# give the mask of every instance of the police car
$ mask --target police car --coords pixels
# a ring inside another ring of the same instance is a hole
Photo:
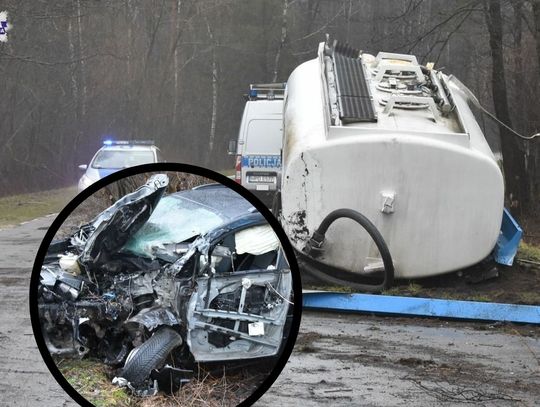
[[[92,159],[89,165],[79,165],[79,169],[85,171],[78,183],[78,190],[81,191],[100,179],[112,173],[125,168],[143,164],[159,162],[163,161],[160,150],[155,146],[153,141],[148,140],[144,141],[121,141],[105,140],[103,147],[99,149]]]

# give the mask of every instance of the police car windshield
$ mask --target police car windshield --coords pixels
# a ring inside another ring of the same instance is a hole
[[[98,169],[112,169],[125,168],[142,164],[150,163],[154,163],[154,153],[150,150],[146,151],[136,150],[101,150],[96,156],[92,164],[92,167]]]

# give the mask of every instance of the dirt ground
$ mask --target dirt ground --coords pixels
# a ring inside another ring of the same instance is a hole
[[[477,268],[431,278],[418,280],[397,280],[390,289],[385,290],[382,294],[400,296],[445,299],[463,300],[517,304],[540,305],[540,267],[533,267],[516,263],[512,267],[497,266],[496,276],[477,282],[471,281],[483,271]],[[310,289],[331,291],[354,292],[349,287],[325,285],[308,277],[303,287]],[[485,270],[489,270],[494,266],[490,266]]]
[[[499,276],[475,283],[470,280],[482,270],[473,269],[458,273],[454,273],[429,279],[417,280],[413,282],[401,281],[395,288],[388,290],[385,294],[411,296],[432,298],[453,299],[519,304],[540,305],[540,268],[529,267],[516,263],[512,267],[500,266],[496,267]]]
[[[333,405],[406,406],[414,405],[431,406],[469,405],[496,406],[534,406],[540,399],[540,339],[540,327],[526,325],[471,323],[413,318],[388,318],[354,314],[310,312],[304,310],[300,333],[293,353],[286,367],[272,388],[262,397],[257,406],[290,406],[301,405],[305,407]]]

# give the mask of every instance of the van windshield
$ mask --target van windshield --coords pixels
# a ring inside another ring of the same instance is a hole
[[[279,119],[254,119],[249,122],[247,132],[246,141],[245,154],[272,154],[279,155],[282,144],[282,121]]]

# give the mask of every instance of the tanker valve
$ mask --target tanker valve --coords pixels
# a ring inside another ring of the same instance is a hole
[[[319,257],[323,254],[324,248],[323,250],[323,246],[325,239],[324,234],[319,233],[315,231],[310,239],[307,243],[303,250],[308,256],[315,258]]]

